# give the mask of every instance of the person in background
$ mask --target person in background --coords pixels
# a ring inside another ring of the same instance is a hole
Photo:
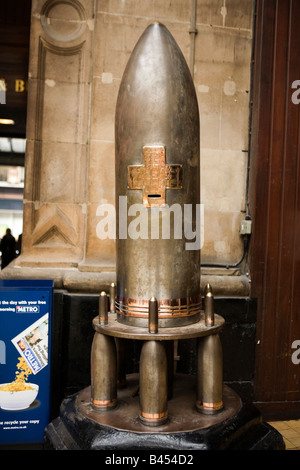
[[[19,236],[17,241],[16,242],[16,257],[20,255],[21,254],[22,242],[22,232]]]
[[[6,233],[2,239],[0,245],[0,250],[2,254],[1,263],[1,269],[3,269],[15,258],[16,254],[16,243],[15,239],[11,233],[11,229],[7,228]]]

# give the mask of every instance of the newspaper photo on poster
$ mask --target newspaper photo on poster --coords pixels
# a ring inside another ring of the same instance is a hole
[[[47,313],[11,340],[14,345],[21,355],[26,361],[28,365],[31,369],[33,374],[36,374],[41,371],[44,367],[48,365],[48,330],[49,314]]]

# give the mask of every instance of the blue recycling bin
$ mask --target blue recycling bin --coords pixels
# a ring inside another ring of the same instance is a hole
[[[0,444],[15,444],[42,443],[44,439],[44,430],[50,420],[51,351],[53,294],[54,280],[0,280]],[[22,383],[21,387],[15,384],[16,377]],[[24,366],[29,375],[24,377],[17,375],[25,373]],[[23,364],[23,369],[18,368],[19,364]]]

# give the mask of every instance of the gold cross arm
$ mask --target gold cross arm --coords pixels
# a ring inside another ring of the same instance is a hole
[[[182,189],[182,166],[177,164],[166,164],[165,147],[163,146],[143,146],[143,165],[128,165],[128,188],[143,190],[143,204],[147,207],[160,207],[165,205],[166,195],[166,189]]]

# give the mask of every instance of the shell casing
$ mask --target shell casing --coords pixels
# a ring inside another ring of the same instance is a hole
[[[148,326],[149,333],[157,333],[158,331],[158,305],[157,300],[153,297],[152,297],[149,302],[149,328]]]
[[[115,407],[117,403],[117,359],[115,342],[113,337],[107,336],[96,332],[94,335],[91,351],[91,400],[93,408],[100,411],[105,411]]]
[[[162,342],[156,341],[145,341],[140,356],[140,412],[139,417],[141,422],[148,426],[158,426],[163,424],[168,420],[167,397],[168,380],[167,375],[167,360],[165,348]]]
[[[121,338],[115,338],[116,349],[117,353],[117,382],[118,388],[123,388],[127,385],[126,378],[126,340],[125,340]]]
[[[205,295],[210,292],[212,292],[212,288],[210,284],[211,283],[207,283],[204,290],[204,295]]]
[[[148,327],[148,301],[154,295],[158,302],[158,327],[181,326],[199,321],[201,309],[200,280],[200,249],[193,247],[192,236],[188,238],[185,223],[189,222],[194,234],[197,234],[197,208],[200,204],[200,177],[199,112],[194,83],[183,55],[173,37],[164,25],[157,23],[148,26],[136,45],[127,64],[120,86],[116,107],[115,130],[116,224],[116,266],[117,280],[116,311],[118,321],[135,326]]]
[[[172,398],[173,396],[173,385],[175,368],[174,347],[174,341],[166,341],[165,340],[164,345],[166,351],[167,363],[168,383],[168,400]]]
[[[205,322],[206,326],[213,326],[214,324],[214,300],[212,290],[209,284],[206,285],[204,296],[204,304]]]
[[[115,312],[115,305],[116,289],[116,285],[115,283],[111,283],[110,288],[110,312],[113,313]]]
[[[105,325],[108,323],[108,301],[106,292],[102,291],[99,297],[99,320],[100,324]]]
[[[223,408],[223,355],[221,342],[218,334],[212,334],[198,339],[197,362],[198,369],[197,372],[197,397],[196,406],[199,411],[205,414],[213,414],[219,411]]]

